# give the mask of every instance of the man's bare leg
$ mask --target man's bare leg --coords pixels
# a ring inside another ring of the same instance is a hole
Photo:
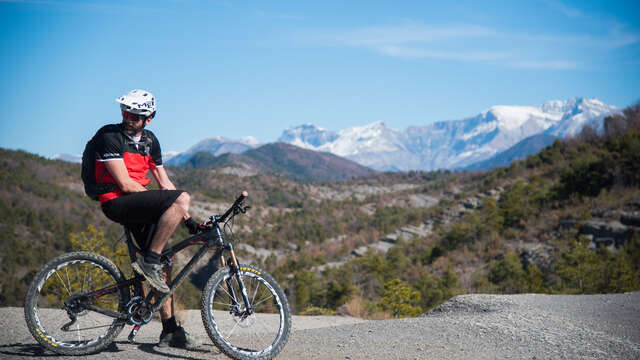
[[[173,299],[173,295],[171,295],[162,305],[159,310],[161,320],[166,320],[174,316]],[[163,269],[164,276],[166,284],[170,287],[172,282],[171,277],[172,267],[165,266]],[[157,292],[156,293],[153,289],[149,289],[155,294],[157,300],[163,296],[164,294]],[[145,298],[147,294],[147,291],[143,287],[143,294]]]
[[[165,212],[160,218],[157,224],[157,228],[149,249],[156,254],[161,254],[162,251],[180,222],[188,216],[188,212],[190,200],[189,193],[183,192],[169,208]]]
[[[159,310],[161,320],[166,320],[174,316],[173,299],[173,294],[163,303]],[[172,267],[166,267],[165,265],[164,269],[165,280],[168,286],[171,286],[171,275]]]
[[[175,314],[173,295],[164,302],[159,311],[162,323],[162,332],[158,344],[159,347],[164,347],[168,346],[189,349],[198,348],[200,342],[195,338],[191,337],[180,324],[178,324]],[[165,280],[167,285],[171,286],[171,267],[164,267],[163,271]]]

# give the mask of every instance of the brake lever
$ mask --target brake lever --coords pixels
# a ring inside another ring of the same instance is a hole
[[[212,215],[214,216],[210,216],[209,220],[203,225],[207,226],[210,226],[217,222],[221,215]]]

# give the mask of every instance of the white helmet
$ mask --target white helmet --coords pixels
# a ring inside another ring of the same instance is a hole
[[[136,89],[116,99],[123,111],[146,116],[152,116],[156,111],[156,105],[154,96],[149,92],[145,90]]]

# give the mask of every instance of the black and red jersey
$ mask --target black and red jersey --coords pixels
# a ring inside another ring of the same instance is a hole
[[[155,136],[151,131],[144,129],[142,133],[142,137],[137,141],[123,130],[122,124],[111,124],[103,127],[98,131],[98,135],[96,141],[96,159],[95,174],[97,182],[116,184],[115,180],[107,170],[105,164],[106,161],[123,160],[129,175],[133,180],[144,186],[148,185],[151,180],[146,177],[149,170],[162,166],[162,160],[160,144]],[[99,195],[99,201],[102,203],[119,197],[124,194],[121,189],[117,188],[116,190]]]

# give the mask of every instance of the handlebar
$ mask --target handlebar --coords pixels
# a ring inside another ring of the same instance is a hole
[[[227,217],[233,213],[239,208],[241,212],[245,212],[240,208],[240,205],[248,196],[249,195],[247,191],[243,191],[233,204],[223,215],[219,216],[212,216],[207,224],[220,223],[224,222],[227,218]]]

